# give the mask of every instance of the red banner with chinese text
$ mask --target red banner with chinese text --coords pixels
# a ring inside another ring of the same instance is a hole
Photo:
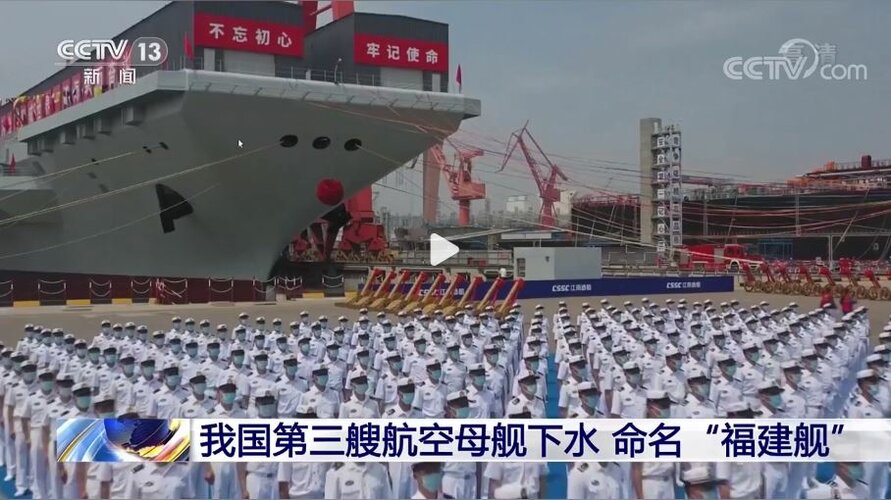
[[[448,62],[448,45],[443,43],[406,39],[374,35],[356,34],[354,44],[354,58],[356,63],[370,65],[421,70],[436,72],[447,72],[449,67]]]
[[[303,53],[304,34],[303,27],[299,26],[259,21],[202,13],[195,13],[194,41],[195,47],[205,47],[302,57]]]

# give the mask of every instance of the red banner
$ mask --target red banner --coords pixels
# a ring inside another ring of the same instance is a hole
[[[28,123],[32,123],[39,119],[39,110],[41,109],[39,103],[39,95],[31,96],[28,100],[28,107],[27,105],[28,113]]]
[[[12,129],[12,122],[11,117],[9,113],[0,115],[0,135],[6,135],[10,133]]]
[[[195,13],[194,40],[196,47],[204,47],[219,48],[243,51],[303,57],[304,28],[300,26],[274,23],[201,13]]]
[[[80,104],[81,93],[80,82],[83,77],[83,73],[75,73],[71,78],[71,97],[69,101],[73,107],[76,104]]]
[[[53,97],[53,93],[52,89],[44,93],[43,98],[44,114],[43,112],[44,117],[48,117],[55,113],[55,110]]]
[[[53,106],[54,112],[58,112],[62,110],[62,84],[58,84],[53,87],[52,91],[53,101]]]
[[[73,105],[72,100],[73,89],[72,88],[73,83],[73,79],[69,79],[62,82],[61,87],[61,105],[60,110],[65,109]]]
[[[447,72],[449,67],[448,62],[448,45],[443,43],[406,39],[374,35],[356,34],[354,44],[354,58],[356,63],[370,65],[411,69],[436,72]]]

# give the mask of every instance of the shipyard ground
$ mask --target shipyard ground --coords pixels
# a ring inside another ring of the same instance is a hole
[[[297,318],[301,310],[307,310],[314,316],[325,314],[334,322],[338,316],[344,315],[352,319],[356,317],[358,311],[335,305],[345,299],[304,299],[281,303],[243,303],[201,304],[174,306],[164,305],[110,305],[75,307],[25,307],[0,309],[0,341],[9,346],[19,339],[25,324],[32,323],[54,328],[58,327],[79,337],[90,338],[98,333],[100,320],[107,319],[114,323],[134,322],[147,325],[152,330],[168,327],[172,316],[191,317],[197,320],[209,319],[214,326],[220,323],[235,324],[239,313],[245,311],[253,317],[264,316],[269,324],[273,318],[280,317],[286,324]],[[794,300],[806,311],[818,306],[818,297],[794,297],[771,294],[747,293],[740,290],[736,292],[704,294],[651,295],[649,299],[661,302],[670,297],[677,299],[683,296],[690,302],[710,299],[716,304],[736,298],[747,306],[765,300],[775,307],[780,307]],[[550,463],[546,498],[566,498],[566,466],[560,463]],[[874,338],[881,331],[891,312],[891,302],[863,301],[863,305],[869,306]],[[551,356],[549,360],[547,416],[558,417],[556,375],[556,367]],[[597,308],[602,297],[566,298],[572,312],[579,312],[582,302],[589,302]],[[528,312],[537,304],[544,304],[550,314],[556,310],[558,299],[520,301]],[[0,481],[0,499],[13,497],[15,488],[12,483]],[[628,299],[638,303],[643,296],[609,296],[609,300],[616,305]],[[0,467],[0,479],[6,471]],[[822,474],[830,478],[832,471]]]

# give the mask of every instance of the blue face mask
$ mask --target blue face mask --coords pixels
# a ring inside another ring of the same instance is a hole
[[[132,376],[135,371],[135,365],[133,364],[124,364],[126,365],[122,365],[122,369],[123,373],[127,376]]]
[[[737,368],[737,367],[734,363],[733,365],[725,366],[724,371],[728,377],[732,377],[736,374]]]
[[[426,348],[427,348],[426,344],[422,343],[420,344],[418,344],[415,346],[418,353],[423,354],[426,352]]]
[[[149,367],[143,366],[141,369],[143,375],[147,378],[151,378],[154,374],[154,367]]]
[[[181,381],[181,375],[170,375],[165,377],[165,382],[168,387],[172,389],[178,387]]]
[[[429,491],[435,492],[440,490],[442,483],[443,474],[440,472],[435,473],[430,473],[426,475],[421,478],[422,483],[425,489]]]
[[[456,414],[457,418],[468,418],[470,415],[470,407],[464,407],[456,409]]]
[[[870,395],[874,398],[875,398],[879,395],[880,389],[879,385],[877,384],[872,384],[867,387],[867,390]]]
[[[80,396],[82,397],[77,397],[75,402],[79,410],[85,411],[89,409],[91,405],[91,396]]]
[[[770,395],[769,400],[770,404],[776,409],[776,408],[780,408],[782,406],[783,402],[782,396],[780,394]]]
[[[397,371],[401,371],[403,367],[403,361],[399,360],[400,361],[395,361],[391,363],[391,366]]]
[[[290,364],[289,366],[285,366],[285,370],[288,376],[293,377],[294,377],[297,372],[298,368],[296,365],[291,366]]]
[[[280,342],[276,344],[281,352],[286,352],[288,349],[288,345],[289,344]]]
[[[428,372],[433,380],[438,381],[440,380],[442,375],[442,371],[440,370],[433,370]]]
[[[301,353],[305,355],[309,353],[310,349],[310,348],[309,344],[305,343],[303,344],[301,344],[299,348]]]
[[[98,362],[99,358],[99,353],[98,353],[92,352],[94,353],[88,353],[88,356],[91,362]]]
[[[415,395],[412,391],[412,393],[402,393],[401,396],[401,400],[403,404],[408,405],[412,405],[414,400]]]
[[[244,361],[244,356],[242,355],[238,355],[240,356],[233,356],[232,361],[233,359],[233,363],[236,367],[240,367],[242,366]]]
[[[367,394],[368,390],[368,384],[358,384],[354,386],[354,392],[358,394]]]
[[[478,387],[481,388],[485,385],[486,381],[486,379],[485,375],[477,375],[473,377],[473,384]]]
[[[664,408],[660,409],[659,414],[659,418],[662,418],[666,419],[671,417],[671,411],[670,407],[668,408]]]
[[[98,415],[101,418],[108,419],[115,418],[116,416],[115,412],[105,412]]]
[[[192,390],[195,395],[204,395],[206,391],[206,387],[207,387],[206,383],[196,383],[198,384],[193,384]]]
[[[244,341],[246,338],[246,333],[244,332],[238,332],[236,335],[237,340],[242,341]]]
[[[21,375],[25,383],[29,384],[35,381],[36,377],[36,372],[25,372]]]
[[[256,365],[257,365],[258,370],[263,371],[265,371],[268,365],[268,361],[257,361]]]
[[[174,354],[178,354],[182,351],[182,347],[181,344],[174,343],[176,344],[171,344],[171,350]]]
[[[196,347],[190,347],[186,349],[187,354],[191,357],[193,357],[197,356],[198,350],[198,348]]]
[[[44,393],[48,393],[51,392],[54,386],[54,381],[51,380],[47,381],[40,381],[41,389]]]
[[[586,397],[586,401],[588,406],[593,409],[597,409],[599,404],[599,396],[595,394],[593,394]]]
[[[209,357],[215,360],[218,359],[220,352],[220,348],[210,348],[209,347],[208,352]]]
[[[853,481],[862,481],[864,477],[865,473],[864,468],[862,464],[849,464],[848,467],[848,473]]]
[[[116,364],[118,359],[117,355],[113,354],[111,354],[105,356],[105,360],[107,365],[111,367],[112,367]]]
[[[328,380],[328,375],[322,375],[316,377],[317,383],[316,381],[317,385],[323,386],[327,386]]]
[[[236,398],[236,393],[234,392],[223,392],[221,398],[223,403],[227,405],[232,405],[234,402]]]
[[[275,404],[267,404],[265,405],[258,405],[258,412],[259,416],[264,418],[268,418],[273,416],[275,412]]]

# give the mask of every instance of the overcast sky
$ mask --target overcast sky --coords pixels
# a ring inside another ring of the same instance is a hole
[[[484,115],[467,123],[463,138],[499,150],[511,132],[527,120],[539,142],[574,179],[569,187],[584,192],[587,187],[636,192],[636,181],[630,171],[638,161],[638,119],[652,115],[680,124],[683,131],[684,169],[740,176],[752,181],[785,179],[832,160],[854,160],[866,152],[877,158],[891,157],[891,133],[891,48],[884,34],[891,23],[891,2],[797,1],[617,1],[359,2],[357,11],[395,13],[449,23],[451,64],[463,66],[464,94],[482,99]],[[58,40],[111,36],[155,11],[163,2],[52,2],[30,1],[0,1],[0,96],[13,96],[53,72]],[[721,65],[729,57],[772,56],[791,37],[836,45],[836,63],[867,65],[867,81],[824,81],[817,75],[798,81],[733,81],[724,76]],[[493,211],[501,208],[506,195],[536,192],[533,183],[517,163],[504,174],[488,173],[500,166],[501,158],[490,154],[477,162],[477,171],[489,185]],[[381,193],[393,211],[418,210],[420,201],[384,188]]]

